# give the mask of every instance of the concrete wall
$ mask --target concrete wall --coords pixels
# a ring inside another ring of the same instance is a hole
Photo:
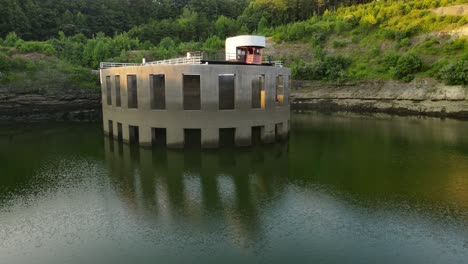
[[[101,72],[103,80],[109,75],[112,81],[111,88],[112,105],[107,105],[107,86],[105,81],[102,85],[103,101],[103,121],[105,134],[109,134],[109,120],[113,122],[113,138],[117,138],[117,125],[122,123],[122,138],[125,143],[130,141],[129,125],[139,127],[139,143],[143,146],[152,146],[152,128],[166,128],[166,137],[167,147],[180,148],[184,147],[184,129],[201,129],[201,137],[202,147],[209,148],[218,147],[220,128],[235,128],[235,141],[238,146],[251,146],[251,130],[253,126],[262,126],[262,140],[267,143],[272,142],[278,137],[283,138],[288,134],[290,109],[289,102],[289,84],[290,69],[267,66],[233,65],[148,65],[142,66],[127,67],[104,69]],[[201,105],[201,110],[184,110],[183,97],[183,74],[188,75],[200,75]],[[218,76],[224,74],[235,74],[235,110],[219,110],[219,83]],[[150,78],[151,74],[165,74],[166,109],[161,110],[151,109]],[[252,79],[259,75],[265,75],[265,83],[264,108],[252,109]],[[128,109],[127,75],[137,75],[138,109]],[[284,103],[275,102],[276,75],[283,75],[284,95]],[[121,107],[116,107],[116,97],[114,80],[116,75],[120,75]]]

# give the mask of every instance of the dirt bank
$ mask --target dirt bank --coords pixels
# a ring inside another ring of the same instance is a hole
[[[291,95],[291,100],[292,108],[296,110],[302,110],[306,109],[313,110],[345,111],[362,112],[379,112],[395,114],[416,115],[424,115],[468,119],[468,89],[461,86],[448,86],[431,79],[417,79],[409,83],[405,83],[397,81],[368,81],[338,85],[328,84],[312,81],[294,81],[292,86]]]
[[[21,93],[17,93],[9,91],[0,91],[0,121],[41,121],[45,120],[64,121],[84,121],[99,120],[101,115],[101,100],[99,94],[70,93],[71,94],[42,94],[38,92]]]

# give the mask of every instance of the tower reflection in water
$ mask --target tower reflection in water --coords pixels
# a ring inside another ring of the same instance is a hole
[[[195,228],[208,231],[216,227],[225,228],[235,241],[244,244],[261,238],[263,225],[260,208],[279,200],[287,181],[288,163],[288,144],[284,143],[245,149],[230,148],[208,151],[189,149],[178,151],[162,149],[146,149],[119,143],[105,137],[105,157],[112,183],[119,196],[133,216],[137,215],[148,221],[156,220],[169,224],[187,224]]]

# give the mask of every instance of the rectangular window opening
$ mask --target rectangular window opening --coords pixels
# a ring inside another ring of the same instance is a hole
[[[111,89],[112,91],[111,82],[111,78],[110,76],[106,76],[106,93],[107,101],[107,105],[112,105],[112,94]]]
[[[235,108],[235,75],[233,74],[224,74],[218,76],[219,82],[219,109],[222,110],[231,110]]]
[[[282,132],[283,130],[283,123],[278,123],[276,124],[275,125],[275,140],[277,141],[281,141],[283,138]]]
[[[130,124],[129,129],[129,140],[130,144],[139,144],[139,127],[137,126],[131,126]]]
[[[264,126],[253,126],[252,129],[251,133],[252,141],[252,145],[261,145],[262,143],[262,132],[264,128]]]
[[[121,107],[121,92],[120,75],[119,77],[118,75],[114,77],[115,88],[116,104],[117,107]]]
[[[117,131],[118,129],[117,134],[118,132],[117,137],[118,141],[121,142],[123,141],[123,127],[121,123],[117,123]]]
[[[256,75],[252,80],[252,108],[260,108],[264,109],[265,107],[265,76],[263,75]]]
[[[152,145],[154,146],[161,147],[165,147],[167,142],[166,128],[152,128]]]
[[[235,135],[236,129],[234,128],[220,128],[219,131],[219,146],[222,147],[234,147],[235,145]]]
[[[151,109],[165,109],[166,107],[165,92],[165,75],[163,74],[153,74],[155,75],[150,75],[150,93],[151,105]]]
[[[275,101],[280,104],[283,104],[284,92],[284,80],[283,75],[277,75],[276,80],[276,88]]]
[[[137,87],[137,80],[136,75],[127,75],[127,84],[128,104],[128,108],[138,108],[138,104]]]
[[[200,75],[183,75],[183,102],[184,110],[199,110],[201,109],[201,105],[200,82]]]
[[[113,122],[112,120],[108,120],[108,135],[111,137],[113,137]]]
[[[184,129],[184,147],[189,148],[201,148],[201,129]]]

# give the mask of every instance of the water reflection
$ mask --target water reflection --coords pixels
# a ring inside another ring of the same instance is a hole
[[[468,122],[420,118],[405,118],[338,114],[328,115],[314,114],[292,115],[292,135],[288,143],[255,148],[208,151],[189,150],[185,151],[153,150],[135,148],[105,139],[98,124],[82,125],[34,125],[2,129],[0,134],[0,263],[152,263],[160,261],[175,263],[237,263],[249,262],[278,263],[311,262],[340,263],[344,262],[371,263],[462,263],[468,256]]]
[[[262,233],[262,217],[259,208],[280,199],[282,191],[287,182],[288,164],[288,144],[280,144],[250,149],[225,149],[214,151],[205,151],[201,154],[196,150],[174,151],[142,149],[118,143],[106,137],[105,142],[105,157],[112,183],[116,186],[119,196],[133,213],[143,214],[148,217],[162,217],[168,221],[183,222],[209,229],[211,224],[220,220],[229,226],[233,238],[242,244],[246,244],[250,241],[258,240]]]

